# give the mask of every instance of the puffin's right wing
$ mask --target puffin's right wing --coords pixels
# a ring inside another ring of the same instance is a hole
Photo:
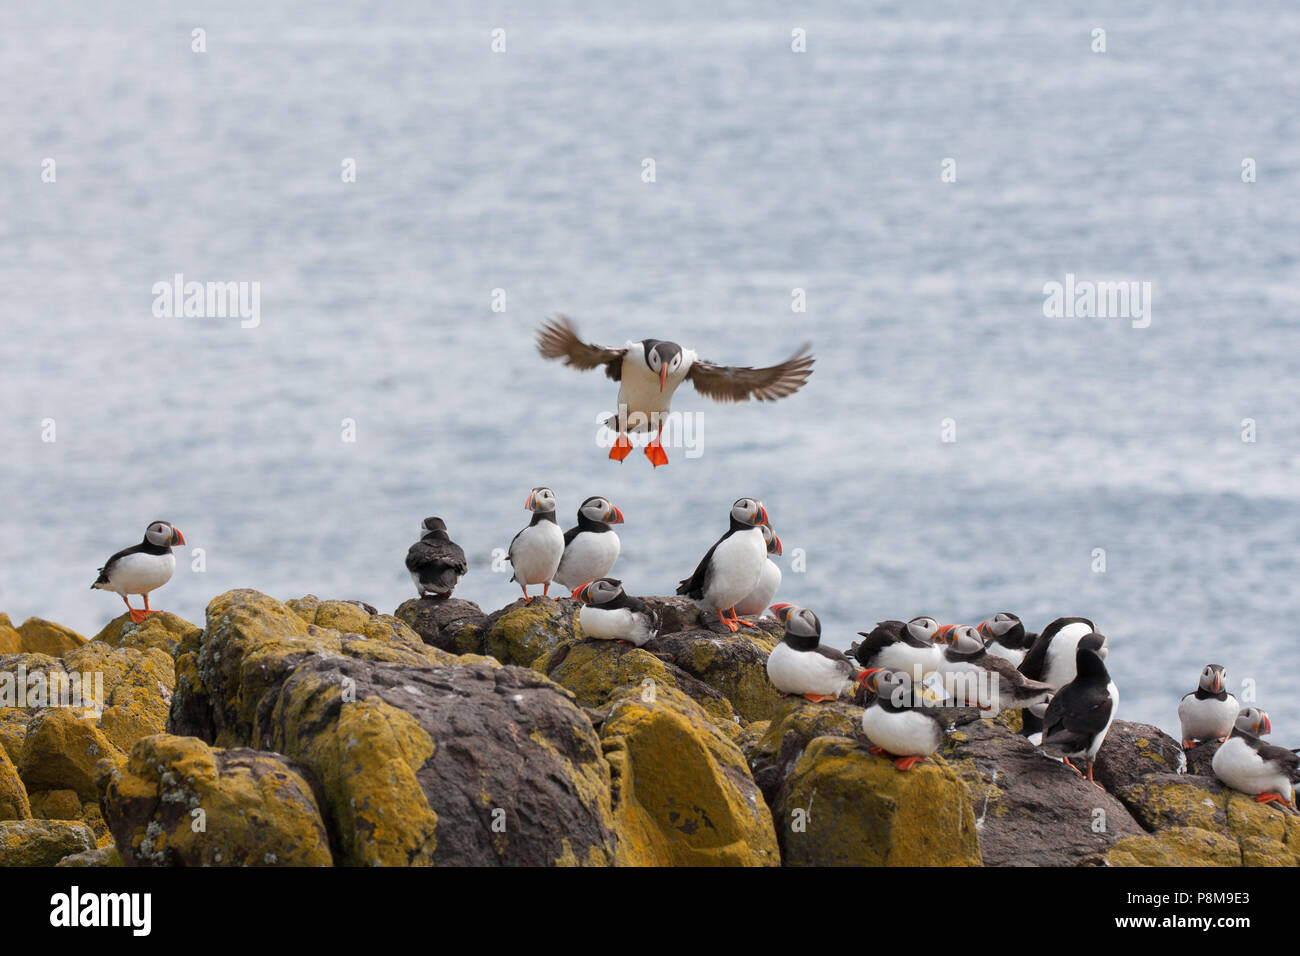
[[[676,590],[676,594],[690,597],[697,600],[702,599],[704,589],[707,584],[708,569],[714,553],[717,547],[727,535],[723,535],[706,553],[691,576],[682,580]]]
[[[463,550],[453,542],[433,540],[432,541],[420,540],[409,548],[405,563],[408,570],[417,572],[421,569],[436,564],[443,565],[461,574],[467,573],[467,566]]]
[[[538,350],[547,359],[563,359],[564,364],[580,370],[588,370],[604,365],[607,376],[616,382],[621,379],[622,363],[627,350],[585,343],[580,339],[572,322],[565,315],[557,315],[554,319],[546,321],[538,332],[537,339]]]
[[[1042,742],[1044,747],[1057,746],[1064,750],[1081,749],[1105,728],[1110,719],[1114,703],[1106,688],[1091,688],[1084,690],[1067,684],[1050,702],[1044,718]]]
[[[720,402],[741,402],[755,398],[766,401],[776,400],[791,395],[804,385],[811,374],[814,361],[810,344],[805,344],[792,356],[780,364],[763,368],[718,365],[702,360],[693,361],[687,375],[697,391],[707,397]]]

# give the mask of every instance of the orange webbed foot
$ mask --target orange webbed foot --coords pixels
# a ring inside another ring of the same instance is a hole
[[[893,761],[895,768],[900,771],[905,771],[909,770],[918,763],[924,762],[925,758],[921,756],[909,756],[897,758]]]
[[[834,695],[828,695],[812,694],[810,693],[802,695],[805,699],[811,702],[831,702],[837,699]]]
[[[146,619],[148,612],[142,609],[130,608],[129,613],[130,619],[135,623],[141,623]]]
[[[1184,740],[1182,743],[1182,749],[1187,750],[1193,748],[1197,743],[1193,740]]]
[[[1283,796],[1277,793],[1269,792],[1257,794],[1255,798],[1256,802],[1261,803],[1271,803],[1276,802],[1285,804],[1289,803]]]
[[[624,461],[631,452],[633,447],[629,437],[624,433],[620,433],[610,451],[609,458],[620,462]]]
[[[669,460],[667,455],[658,439],[655,439],[646,446],[645,450],[645,454],[654,467],[668,464]]]
[[[887,751],[882,748],[878,746],[873,746],[869,748],[869,753],[879,756],[888,756]]]

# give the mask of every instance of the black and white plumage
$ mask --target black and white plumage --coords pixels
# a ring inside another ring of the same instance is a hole
[[[1223,740],[1231,734],[1240,709],[1237,699],[1226,690],[1226,669],[1220,665],[1208,663],[1200,674],[1196,690],[1185,695],[1181,700],[1178,708],[1183,746],[1189,748],[1199,742],[1214,740]]]
[[[1271,722],[1264,711],[1251,707],[1240,710],[1228,739],[1217,749],[1212,760],[1212,768],[1216,777],[1228,787],[1256,797],[1257,802],[1280,802],[1294,806],[1294,785],[1300,781],[1300,756],[1295,751],[1265,743],[1260,738],[1272,731]]]
[[[979,625],[978,632],[985,641],[989,653],[1009,660],[1018,668],[1022,661],[1038,635],[1027,631],[1019,617],[1011,612],[999,612]]]
[[[763,564],[758,583],[752,591],[735,606],[736,613],[746,615],[760,615],[771,605],[782,580],[781,568],[772,559],[772,555],[781,556],[783,547],[770,524],[763,524],[762,529],[769,557]]]
[[[1037,637],[1018,668],[1027,677],[1059,688],[1071,681],[1075,675],[1076,652],[1081,646],[1096,651],[1104,662],[1108,652],[1107,639],[1096,631],[1092,620],[1080,617],[1062,617],[1053,621]]]
[[[1022,726],[1019,734],[1028,739],[1033,746],[1037,747],[1041,744],[1043,720],[1053,695],[1049,694],[1045,700],[1022,709]]]
[[[1062,758],[1073,769],[1072,759],[1087,759],[1087,779],[1100,789],[1104,789],[1093,780],[1093,763],[1116,713],[1119,697],[1118,691],[1097,651],[1081,646],[1076,653],[1076,676],[1053,695],[1044,715],[1040,749],[1049,755]]]
[[[783,639],[768,656],[766,669],[770,682],[783,694],[800,695],[814,702],[831,701],[854,689],[854,677],[860,670],[843,652],[820,645],[821,626],[816,614],[808,609],[789,604],[778,604],[771,607],[772,612],[785,628]]]
[[[807,345],[778,365],[762,368],[717,365],[700,359],[694,351],[672,342],[655,339],[627,341],[622,348],[601,346],[583,342],[571,320],[561,315],[543,324],[537,336],[538,350],[547,359],[557,359],[581,371],[603,366],[608,377],[619,383],[618,412],[606,421],[606,426],[619,434],[609,457],[622,462],[633,448],[626,434],[633,431],[656,432],[656,438],[646,447],[646,455],[655,466],[669,462],[659,440],[674,393],[682,382],[689,380],[700,394],[719,402],[739,402],[754,399],[769,401],[790,396],[805,384],[811,373],[814,360]]]
[[[690,597],[705,609],[716,610],[722,623],[734,632],[742,625],[751,623],[739,619],[734,606],[753,590],[759,581],[764,563],[767,559],[767,548],[760,526],[770,523],[768,514],[761,502],[751,498],[740,498],[733,504],[729,517],[729,529],[707,552],[691,576],[681,581],[675,593]]]
[[[849,653],[865,668],[878,668],[903,672],[919,682],[937,670],[942,659],[942,646],[935,641],[941,627],[932,617],[918,616],[907,622],[892,620],[879,622],[871,632],[858,632],[865,640],[851,643]]]
[[[424,519],[421,525],[421,538],[409,548],[405,561],[406,566],[421,598],[427,597],[437,600],[444,600],[449,597],[467,570],[466,558],[462,548],[450,539],[445,523],[441,518],[435,516]]]
[[[624,523],[623,513],[603,496],[591,496],[584,501],[577,512],[577,524],[564,533],[564,551],[554,578],[555,582],[574,591],[583,585],[608,575],[620,555],[621,541],[611,525]]]
[[[987,712],[996,713],[1010,709],[1023,709],[1046,700],[1052,693],[1052,688],[1046,684],[1028,679],[1007,659],[992,654],[976,629],[966,625],[943,630],[948,642],[938,671],[947,696],[959,706],[975,706]]]
[[[112,591],[119,594],[125,602],[132,621],[140,624],[147,615],[158,612],[149,608],[149,594],[169,581],[175,570],[175,560],[171,547],[186,544],[182,532],[168,522],[159,520],[149,523],[141,543],[117,552],[99,569],[99,575],[90,588]],[[132,608],[127,596],[131,594],[144,595],[144,610]]]
[[[907,674],[891,670],[869,669],[858,677],[861,683],[876,694],[875,700],[863,711],[861,726],[873,745],[872,752],[893,757],[896,769],[906,770],[936,751],[943,741],[947,725],[937,708],[927,707],[913,689],[915,685]]]
[[[621,641],[640,647],[657,635],[660,622],[658,612],[640,599],[626,594],[619,580],[602,576],[580,588],[574,595],[583,605],[579,610],[577,619],[583,635],[590,638]]]
[[[549,596],[549,588],[564,553],[564,537],[560,530],[555,518],[556,498],[550,488],[538,487],[529,493],[524,506],[534,514],[530,524],[515,535],[508,548],[508,558],[514,569],[511,580],[519,583],[524,593],[525,604],[532,602],[527,590],[528,585],[543,584],[543,596]]]

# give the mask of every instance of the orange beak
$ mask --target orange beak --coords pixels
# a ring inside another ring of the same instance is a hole
[[[770,524],[770,519],[768,513],[765,507],[760,506],[758,520],[757,524]]]
[[[613,524],[624,523],[624,517],[621,511],[615,506],[611,506],[611,510],[606,513],[605,518],[606,521]]]
[[[779,556],[783,554],[782,547],[779,537],[778,538],[774,533],[771,553],[773,553]]]
[[[173,537],[171,543],[173,545],[184,545],[186,542],[184,537],[180,530],[180,529],[173,527]]]
[[[662,365],[660,375],[660,391],[662,392],[665,386],[667,373],[667,369],[666,365]]]
[[[1270,734],[1272,730],[1271,721],[1267,714],[1261,712],[1262,722],[1262,728],[1259,733],[1266,734]]]
[[[856,682],[865,688],[871,690],[875,690],[873,676],[879,672],[882,668],[871,668],[865,670],[855,678]]]
[[[787,603],[777,603],[768,608],[780,622],[784,623],[789,614],[789,610],[794,605]]]
[[[953,643],[953,635],[955,631],[955,625],[942,625],[935,634],[934,641],[949,644]]]
[[[575,594],[576,599],[583,604],[589,604],[590,595],[588,590],[590,586],[591,582],[588,582],[580,587]]]
[[[534,495],[531,491],[526,499],[525,504],[526,510],[533,510],[534,504]]]

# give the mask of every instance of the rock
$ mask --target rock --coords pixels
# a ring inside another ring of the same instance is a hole
[[[28,712],[14,707],[2,707],[0,711],[0,750],[6,753],[10,761],[16,764],[20,759],[25,744],[27,729],[31,716]]]
[[[75,791],[67,789],[36,791],[30,794],[32,817],[43,819],[82,820],[83,814],[83,803]]]
[[[565,598],[559,600],[538,598],[526,605],[520,600],[486,617],[479,628],[482,638],[477,653],[489,655],[502,663],[529,667],[540,659],[544,661],[562,645],[579,638],[575,616],[581,604]]]
[[[47,708],[36,715],[29,726],[27,740],[18,770],[29,793],[41,790],[73,790],[82,801],[96,799],[95,766],[100,759],[122,754],[95,726],[94,721],[80,716],[80,712],[64,708]]]
[[[13,625],[8,615],[0,612],[0,656],[22,653],[23,649],[21,636]]]
[[[329,866],[332,862],[327,833],[312,789],[298,768],[282,755],[245,749],[213,749],[198,739],[161,734],[140,740],[124,765],[105,764],[100,779],[106,816],[119,852],[127,865],[242,865]]]
[[[121,751],[127,753],[138,739],[165,731],[175,684],[175,668],[170,654],[151,643],[127,644],[116,648],[107,642],[96,640],[66,655],[64,659],[69,672],[101,676],[98,729]],[[160,615],[146,619],[151,622]]]
[[[753,743],[747,754],[753,777],[770,805],[774,804],[781,786],[811,741],[823,736],[857,737],[860,733],[862,709],[843,700],[825,703],[813,703],[802,698],[786,697],[774,713],[763,736]]]
[[[1213,777],[1212,761],[1214,755],[1221,745],[1220,741],[1214,740],[1198,744],[1184,753],[1184,758],[1186,762],[1186,773],[1193,775],[1200,775]]]
[[[659,613],[659,635],[662,636],[682,631],[703,627],[702,611],[693,600],[680,596],[645,597],[641,599]],[[717,615],[711,615],[715,621]]]
[[[160,612],[149,615],[142,623],[134,623],[128,614],[123,614],[109,622],[93,639],[114,648],[157,648],[170,656],[178,644],[188,636],[192,636],[200,630],[196,625],[168,612]]]
[[[1241,851],[1236,842],[1226,837],[1194,827],[1175,827],[1156,834],[1131,837],[1117,843],[1096,862],[1111,866],[1135,867],[1172,866],[1189,867],[1227,867],[1241,865]]]
[[[10,705],[3,710],[15,708],[29,716],[50,703],[51,697],[58,698],[60,692],[67,694],[68,689],[68,677],[62,659],[39,653],[20,653],[0,656],[0,702]],[[17,757],[11,753],[11,757],[17,762]]]
[[[33,816],[28,794],[15,766],[4,749],[0,748],[0,821],[29,819]]]
[[[618,837],[616,858],[620,865],[754,866],[779,865],[780,858],[771,815],[737,747],[720,731],[699,705],[675,688],[660,687],[652,698],[635,688],[620,691],[602,726],[601,743],[611,768],[613,806]]]
[[[1099,791],[1067,766],[1039,753],[1026,739],[1012,732],[1001,718],[975,718],[952,729],[941,751],[949,765],[965,785],[978,823],[982,859],[987,866],[1027,865],[1060,866],[1076,865],[1108,849],[1114,842],[1143,832],[1116,796]]]
[[[56,865],[60,867],[120,867],[124,865],[121,856],[114,845],[110,845],[84,851],[67,856],[60,860]]]
[[[53,866],[65,857],[94,849],[95,845],[92,832],[81,823],[65,821],[33,820],[0,822],[0,867],[27,866]]]
[[[811,741],[783,784],[773,811],[785,866],[977,866],[981,861],[975,818],[965,787],[942,758],[931,758],[907,771],[897,771],[889,759],[869,754],[862,743],[845,737],[821,736]]]
[[[71,629],[50,621],[34,617],[27,620],[16,629],[20,640],[20,652],[44,654],[53,657],[58,657],[67,652],[86,643],[85,638]],[[1,643],[0,653],[5,653]]]
[[[659,636],[646,644],[644,649],[669,662],[716,690],[730,701],[731,705],[744,720],[770,720],[786,696],[772,685],[766,673],[766,658],[779,640],[760,629],[746,629],[734,634],[695,629]]]
[[[1094,779],[1109,791],[1129,785],[1152,773],[1180,773],[1187,765],[1180,743],[1153,725],[1116,720],[1112,724],[1098,753],[1094,768]]]
[[[425,643],[453,653],[477,653],[479,649],[479,636],[486,616],[476,603],[452,597],[445,600],[419,598],[407,600],[397,608],[394,615],[413,629]]]

